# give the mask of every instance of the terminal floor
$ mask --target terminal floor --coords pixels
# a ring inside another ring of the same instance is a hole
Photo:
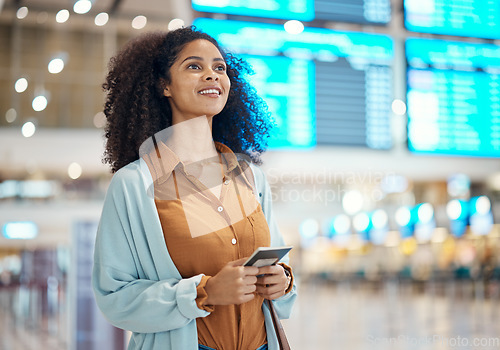
[[[370,284],[334,283],[311,279],[307,282],[303,280],[299,286],[299,296],[291,319],[283,321],[292,349],[296,350],[325,349],[373,350],[382,349],[408,350],[475,349],[500,349],[500,310],[499,287],[496,283],[485,288],[482,284],[462,283],[453,283],[440,286],[430,283],[419,286],[390,283]],[[69,349],[67,321],[65,317],[59,317],[55,320],[42,320],[36,325],[16,320],[7,308],[9,301],[4,294],[0,311],[0,350],[65,350]]]
[[[297,304],[291,319],[285,320],[284,324],[292,349],[336,349],[363,350],[392,349],[396,350],[487,349],[500,349],[500,307],[498,283],[489,285],[485,288],[484,284],[468,282],[462,283],[453,282],[445,284],[425,283],[419,285],[388,282],[369,284],[302,282]]]

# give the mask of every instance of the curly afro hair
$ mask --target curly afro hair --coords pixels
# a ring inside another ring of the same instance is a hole
[[[115,172],[132,161],[139,159],[139,148],[144,141],[159,131],[172,125],[172,113],[167,97],[163,96],[164,85],[170,82],[169,70],[186,44],[199,39],[207,40],[217,47],[227,64],[227,74],[231,83],[231,87],[227,102],[223,110],[214,117],[212,127],[213,139],[225,144],[235,152],[247,154],[254,164],[261,164],[260,154],[265,151],[270,132],[274,125],[266,104],[257,94],[255,89],[246,81],[245,75],[254,73],[246,62],[222,50],[215,39],[193,27],[187,27],[168,32],[159,32],[147,33],[132,40],[114,57],[110,60],[109,71],[103,87],[107,94],[104,110],[107,120],[105,131],[106,144],[103,161],[111,165],[111,172]]]

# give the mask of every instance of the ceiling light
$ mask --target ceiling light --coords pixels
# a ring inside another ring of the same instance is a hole
[[[55,58],[50,61],[48,65],[48,71],[53,74],[57,74],[61,72],[64,68],[64,61],[60,58]]]
[[[95,25],[99,26],[103,26],[107,23],[109,19],[109,15],[106,13],[104,12],[97,14],[94,21]]]
[[[450,201],[449,201],[446,207],[446,212],[450,220],[458,220],[462,214],[463,210],[463,208],[461,203],[458,199],[454,199]]]
[[[295,20],[290,20],[285,23],[284,26],[285,31],[289,33],[290,34],[298,34],[302,33],[304,29],[304,24],[303,26],[302,22]]]
[[[407,109],[405,102],[399,99],[395,99],[392,103],[392,109],[393,113],[397,115],[402,116],[406,113],[406,109]]]
[[[27,138],[33,136],[36,130],[36,127],[34,123],[30,121],[31,122],[27,122],[22,126],[21,131],[23,136]]]
[[[60,23],[64,23],[68,20],[70,16],[70,12],[66,9],[61,9],[56,15],[56,22]]]
[[[145,16],[141,15],[137,16],[132,20],[132,27],[135,29],[141,29],[145,27],[147,23],[147,19]]]
[[[23,19],[28,15],[28,11],[29,12],[27,7],[23,6],[17,10],[16,17],[19,19]]]
[[[42,111],[47,107],[48,101],[46,97],[42,95],[39,95],[34,98],[32,103],[32,107],[36,112]]]
[[[75,162],[74,162],[70,164],[68,168],[68,176],[72,179],[74,180],[79,178],[80,177],[82,173],[82,169],[81,165]]]
[[[5,117],[7,122],[10,123],[14,122],[16,120],[17,116],[17,111],[13,108],[11,108],[6,112]]]
[[[17,80],[15,84],[15,88],[16,92],[20,93],[24,92],[27,88],[28,87],[28,83],[27,79],[23,78],[21,78]]]
[[[347,192],[343,195],[342,201],[342,205],[345,212],[352,215],[360,211],[363,207],[363,195],[357,190],[351,190]]]
[[[370,224],[370,220],[369,216],[366,213],[362,212],[356,215],[353,219],[353,226],[357,232],[362,232],[367,230]]]
[[[73,9],[75,13],[82,14],[89,12],[92,7],[92,2],[89,0],[78,0],[74,5]]]
[[[306,219],[301,223],[299,227],[299,231],[302,237],[307,239],[308,238],[313,238],[317,236],[319,232],[319,226],[318,222],[314,219]]]
[[[94,116],[93,122],[95,127],[98,128],[103,128],[106,124],[106,116],[103,111],[99,112]]]
[[[483,215],[485,215],[489,213],[491,209],[491,203],[488,197],[484,196],[479,196],[475,202],[475,210],[478,214]]]
[[[185,23],[182,19],[176,18],[172,20],[171,20],[168,25],[168,30],[171,31],[184,27]]]
[[[395,219],[399,226],[403,227],[409,225],[411,221],[411,212],[409,208],[405,207],[401,207],[396,211],[395,215]]]
[[[418,216],[419,221],[423,223],[430,223],[434,216],[434,210],[431,204],[429,203],[422,203],[418,208],[417,214]]]
[[[351,226],[351,224],[350,220],[348,216],[344,214],[339,214],[341,215],[336,216],[333,221],[333,227],[336,233],[341,234],[348,234],[350,230]]]
[[[382,209],[376,209],[372,215],[372,223],[375,229],[385,229],[388,224],[388,216],[386,212]]]

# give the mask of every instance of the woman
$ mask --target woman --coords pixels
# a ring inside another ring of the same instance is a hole
[[[107,98],[104,111],[107,117],[105,160],[115,172],[107,193],[96,240],[93,279],[93,286],[97,302],[107,319],[116,326],[133,332],[128,349],[278,349],[277,340],[265,299],[272,300],[280,318],[288,318],[296,295],[291,268],[285,264],[258,268],[242,266],[247,257],[259,246],[283,246],[283,240],[272,217],[271,194],[263,173],[258,167],[270,126],[265,105],[242,76],[250,70],[241,60],[223,52],[213,38],[192,28],[183,28],[167,33],[147,34],[132,41],[111,61],[106,83]]]

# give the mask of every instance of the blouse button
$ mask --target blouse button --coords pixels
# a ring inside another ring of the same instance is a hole
[[[222,212],[223,211],[223,207],[221,206],[220,206],[217,208],[218,212]]]
[[[228,185],[230,182],[229,178],[228,180],[227,178],[224,182],[225,185]]]
[[[231,238],[233,239],[231,241],[233,245],[235,245],[237,241],[235,238]]]

